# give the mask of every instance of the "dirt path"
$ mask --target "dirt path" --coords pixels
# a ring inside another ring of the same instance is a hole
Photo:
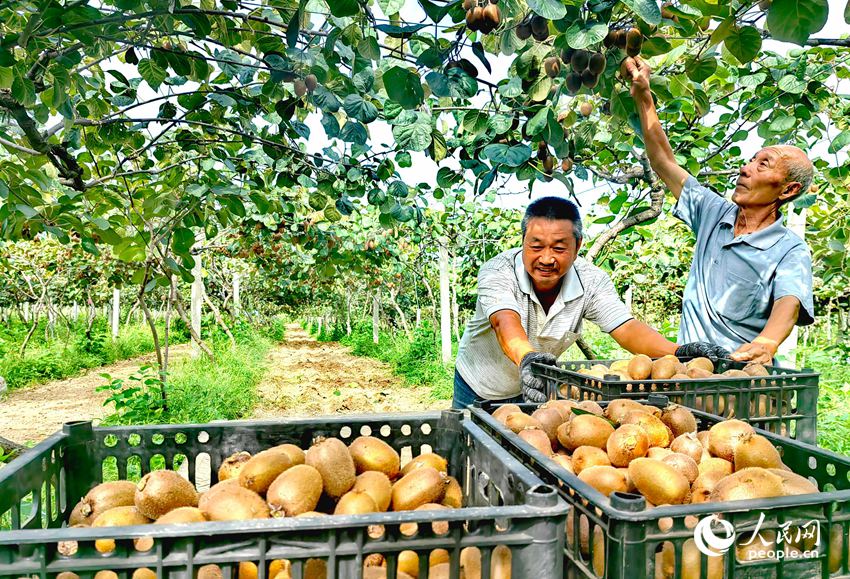
[[[107,382],[100,374],[107,373],[114,378],[127,378],[143,365],[155,363],[155,353],[118,362],[112,365],[91,369],[81,376],[55,381],[40,385],[13,391],[0,401],[0,435],[18,443],[38,442],[60,429],[64,422],[76,420],[101,419],[109,410],[102,405],[108,393],[96,391],[96,387],[103,385]],[[170,359],[187,355],[189,344],[178,344],[170,348]]]
[[[269,355],[267,374],[258,386],[260,401],[252,418],[268,418],[284,416],[314,416],[326,414],[413,411],[446,408],[451,404],[447,401],[430,400],[430,388],[416,388],[405,386],[401,378],[392,374],[389,366],[375,359],[353,356],[349,348],[334,342],[320,343],[295,324],[287,327],[286,342],[273,348]]]

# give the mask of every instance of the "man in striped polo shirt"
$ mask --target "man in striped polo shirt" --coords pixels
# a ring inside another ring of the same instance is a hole
[[[453,407],[462,408],[482,399],[506,401],[545,401],[545,381],[531,374],[531,363],[555,364],[557,359],[579,336],[584,318],[592,321],[630,352],[659,357],[668,354],[720,357],[728,352],[708,344],[689,344],[678,348],[648,325],[636,319],[620,299],[609,276],[600,269],[577,256],[582,240],[582,223],[577,207],[571,201],[556,197],[544,197],[529,205],[522,222],[522,247],[505,251],[484,264],[479,272],[476,310],[466,327],[458,352],[455,376]]]

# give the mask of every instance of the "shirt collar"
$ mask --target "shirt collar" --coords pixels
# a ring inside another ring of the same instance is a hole
[[[559,299],[565,303],[577,299],[583,295],[583,288],[574,264],[563,278],[559,295]],[[518,281],[520,289],[536,301],[537,297],[534,291],[531,279],[525,269],[522,258],[522,249],[520,249],[515,256],[515,271]]]
[[[784,217],[781,213],[779,218],[773,223],[767,227],[750,234],[743,235],[733,239],[732,241],[740,241],[758,249],[767,250],[777,243],[786,234],[786,229],[784,226]],[[738,207],[736,206],[721,217],[721,223],[730,226],[734,238],[734,226],[738,211]]]

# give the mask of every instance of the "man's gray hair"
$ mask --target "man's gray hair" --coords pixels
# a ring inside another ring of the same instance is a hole
[[[522,238],[524,239],[527,229],[528,222],[534,218],[542,218],[552,220],[570,220],[573,224],[573,233],[576,240],[580,242],[583,236],[582,223],[580,213],[576,204],[567,199],[559,197],[550,196],[538,199],[531,203],[527,208],[521,223]]]
[[[774,147],[778,150],[786,169],[786,183],[797,182],[801,184],[800,190],[795,196],[784,201],[783,205],[793,200],[806,193],[812,183],[814,175],[814,169],[812,163],[801,149],[792,145],[782,145]]]

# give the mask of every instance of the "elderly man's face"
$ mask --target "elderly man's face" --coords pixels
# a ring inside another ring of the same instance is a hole
[[[528,222],[522,247],[523,263],[525,268],[532,280],[535,290],[540,291],[548,291],[554,289],[575,261],[581,243],[575,238],[573,222],[569,220],[552,220],[544,218],[532,218]]]
[[[770,206],[797,194],[799,190],[799,183],[795,184],[788,182],[788,160],[796,155],[807,160],[804,153],[795,147],[781,147],[777,146],[765,148],[758,152],[749,163],[741,167],[732,201],[742,207]]]

